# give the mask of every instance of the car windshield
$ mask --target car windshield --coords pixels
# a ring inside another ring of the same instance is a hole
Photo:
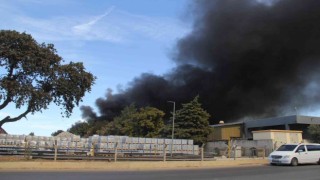
[[[296,145],[284,145],[280,146],[277,150],[278,151],[292,151],[298,146]]]

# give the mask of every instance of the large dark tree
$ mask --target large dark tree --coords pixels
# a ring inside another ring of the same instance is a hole
[[[175,133],[175,137],[179,138],[188,139],[193,139],[195,143],[196,144],[200,145],[206,142],[207,138],[207,137],[210,133],[212,129],[209,125],[209,121],[210,115],[201,107],[201,103],[199,103],[199,96],[196,96],[191,102],[184,104],[182,104],[182,108],[176,112],[176,123],[175,121],[176,128]]]
[[[309,135],[310,140],[315,143],[320,143],[320,125],[316,124],[313,124],[309,126],[307,131]]]
[[[48,108],[49,104],[52,102],[61,107],[62,115],[68,117],[71,115],[73,108],[79,104],[86,92],[90,91],[95,79],[91,73],[85,71],[83,64],[71,62],[67,64],[62,64],[63,60],[58,54],[53,44],[37,43],[29,34],[8,30],[1,30],[0,35],[0,110],[2,110],[10,104],[14,104],[15,108],[22,111],[14,117],[7,116],[0,121],[0,127],[5,123],[18,121],[30,113],[40,112],[44,109]]]

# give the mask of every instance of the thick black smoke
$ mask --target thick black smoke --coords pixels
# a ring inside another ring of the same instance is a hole
[[[126,105],[134,103],[138,106],[144,106],[148,105],[157,107],[169,113],[170,107],[168,100],[184,103],[190,101],[195,95],[200,95],[200,100],[204,107],[212,116],[211,124],[221,119],[229,121],[247,117],[257,117],[279,115],[287,113],[293,113],[295,107],[304,108],[313,106],[320,102],[319,84],[320,56],[320,0],[274,0],[272,4],[261,3],[254,0],[197,0],[192,3],[191,10],[194,20],[193,29],[191,33],[177,42],[177,46],[173,58],[177,65],[174,70],[163,76],[157,76],[150,74],[144,74],[137,78],[131,83],[129,88],[118,94],[109,94],[107,99],[97,99],[97,105],[103,118],[107,119],[117,114]],[[86,118],[92,112],[83,112]]]

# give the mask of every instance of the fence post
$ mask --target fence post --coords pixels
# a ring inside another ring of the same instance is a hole
[[[167,146],[168,145],[164,144],[164,147],[163,158],[164,163],[166,160],[166,154]]]
[[[58,160],[57,159],[57,140],[55,140],[54,143],[55,152],[54,157],[54,161]]]
[[[204,148],[205,144],[203,143],[201,147],[201,161],[205,160],[204,159]]]
[[[118,145],[118,142],[116,142],[115,147],[114,161],[115,162],[117,162],[117,153],[118,155],[117,151],[118,147],[117,149]]]
[[[29,160],[31,155],[28,140],[27,142],[27,138],[26,137],[24,141],[25,143],[25,157],[28,161]]]

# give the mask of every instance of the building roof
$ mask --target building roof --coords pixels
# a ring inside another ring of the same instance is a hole
[[[212,127],[221,127],[226,126],[239,125],[244,124],[246,128],[264,127],[269,126],[275,126],[289,124],[320,124],[320,117],[311,116],[293,115],[291,116],[276,117],[268,118],[258,119],[242,121],[242,122],[225,123],[221,124],[209,125]]]
[[[1,126],[0,128],[0,134],[8,134]]]
[[[212,125],[209,126],[213,127],[221,127],[226,126],[241,125],[245,123],[243,122],[235,122],[231,123],[224,123]]]
[[[258,133],[271,132],[275,132],[290,133],[302,133],[302,131],[292,130],[274,130],[270,129],[272,130],[264,130],[252,131],[252,133]]]
[[[245,121],[245,123],[244,121],[246,128],[250,128],[268,126],[274,126],[288,124],[320,124],[320,117],[309,116],[295,115],[291,115],[293,116],[288,116],[278,117],[268,118]]]

